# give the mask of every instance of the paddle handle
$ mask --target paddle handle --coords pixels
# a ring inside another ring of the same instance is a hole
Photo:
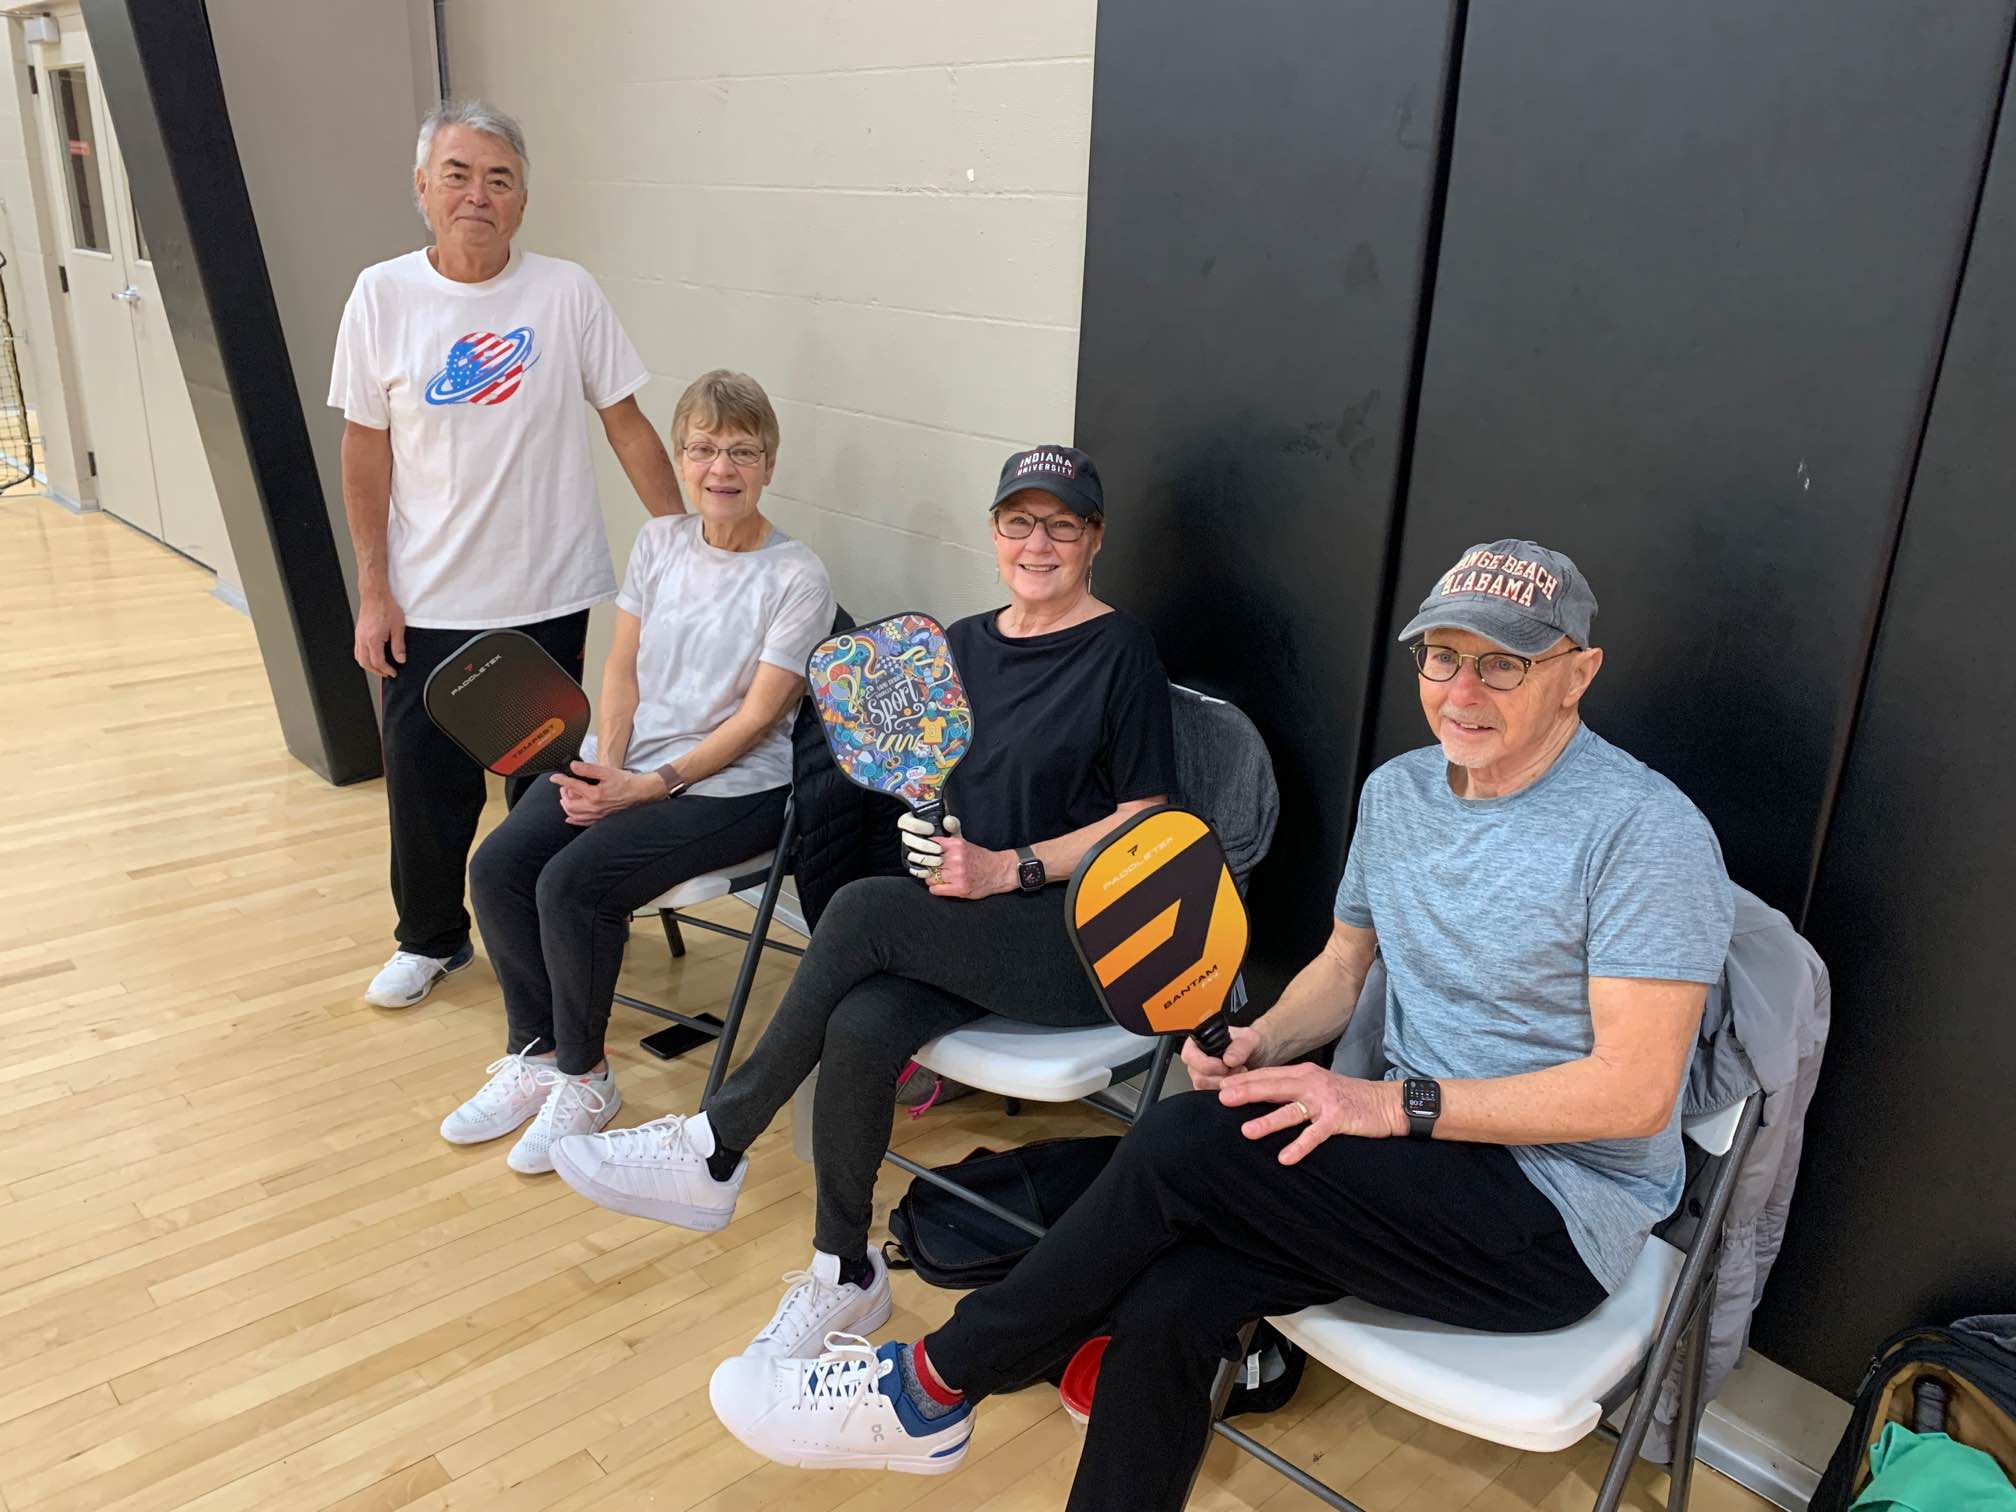
[[[931,825],[931,833],[938,835],[946,834],[945,821],[947,811],[945,801],[941,798],[932,800],[913,809],[914,815]]]
[[[1192,1038],[1207,1055],[1221,1059],[1231,1044],[1231,1023],[1226,1014],[1220,1010],[1190,1030]]]

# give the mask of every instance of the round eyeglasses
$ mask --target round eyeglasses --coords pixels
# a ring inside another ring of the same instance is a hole
[[[759,465],[767,454],[763,448],[745,445],[736,445],[725,449],[728,459],[738,467],[750,468]],[[711,465],[724,449],[707,442],[690,442],[681,449],[687,460],[697,465]]]
[[[1075,514],[1060,513],[1040,518],[1021,513],[1008,513],[995,516],[994,524],[996,532],[1007,539],[1028,539],[1039,526],[1053,543],[1068,544],[1081,540],[1088,528],[1085,521]]]
[[[1533,658],[1507,652],[1463,653],[1452,648],[1422,641],[1409,647],[1420,676],[1433,682],[1446,682],[1455,678],[1466,660],[1474,664],[1479,678],[1487,688],[1507,692],[1520,688],[1532,666],[1579,652],[1585,648],[1574,646],[1547,656]]]

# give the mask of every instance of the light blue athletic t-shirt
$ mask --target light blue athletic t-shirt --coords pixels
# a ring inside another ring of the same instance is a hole
[[[1539,781],[1504,798],[1467,800],[1454,795],[1439,745],[1386,762],[1368,778],[1335,907],[1339,920],[1376,931],[1388,978],[1384,1046],[1390,1077],[1487,1078],[1529,1072],[1584,1057],[1594,1045],[1587,983],[1590,976],[1716,982],[1722,973],[1733,926],[1734,898],[1716,837],[1706,819],[1671,782],[1584,726]],[[1651,1228],[1673,1210],[1682,1191],[1684,1168],[1677,1104],[1665,1129],[1653,1137],[1509,1148],[1527,1175],[1560,1211],[1580,1255],[1603,1287],[1614,1290],[1633,1265]]]

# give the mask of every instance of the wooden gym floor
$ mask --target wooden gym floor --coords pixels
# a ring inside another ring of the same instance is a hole
[[[520,1178],[503,1165],[505,1145],[454,1149],[435,1130],[502,1048],[499,994],[483,962],[404,1013],[368,1008],[358,994],[390,948],[380,784],[333,790],[284,753],[249,621],[208,595],[209,575],[105,515],[75,517],[36,497],[0,498],[0,774],[9,797],[0,830],[0,1512],[355,1512],[570,1509],[1044,1509],[1062,1507],[1080,1436],[1045,1388],[987,1403],[968,1465],[949,1479],[790,1471],[761,1462],[716,1427],[705,1398],[709,1370],[768,1319],[783,1273],[809,1254],[809,1169],[791,1155],[787,1116],[755,1147],[755,1177],[729,1230],[707,1237],[599,1211],[550,1178]],[[1503,1450],[1427,1424],[1313,1367],[1296,1400],[1255,1431],[1377,1512],[1567,1512],[1588,1506],[1608,1450],[1598,1442],[1550,1457]],[[902,1147],[926,1162],[954,1158],[977,1144],[1104,1128],[1097,1114],[1066,1108],[1012,1120],[978,1097],[895,1126]],[[677,965],[654,927],[639,926],[624,980],[639,995],[706,1009],[726,998],[740,944],[697,932]],[[693,1108],[703,1068],[655,1061],[634,1047],[646,1024],[619,1007],[611,1040],[629,1123]],[[1261,1465],[1215,1442],[1192,1505],[1218,1512],[1319,1506]],[[943,1319],[955,1298],[900,1275],[890,1336],[909,1337]],[[1712,1473],[1696,1479],[1700,1512],[1765,1505]],[[750,1040],[788,977],[790,958],[771,957],[759,981]],[[1630,1507],[1661,1507],[1665,1477],[1641,1465]]]

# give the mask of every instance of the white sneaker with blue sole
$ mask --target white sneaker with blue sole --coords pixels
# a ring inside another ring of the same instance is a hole
[[[940,1418],[924,1419],[902,1390],[898,1355],[910,1345],[890,1342],[879,1349],[858,1336],[833,1332],[816,1360],[740,1356],[723,1361],[710,1380],[710,1400],[719,1420],[743,1445],[777,1463],[802,1468],[864,1468],[933,1475],[948,1473],[962,1464],[972,1433],[972,1406],[965,1402]]]

